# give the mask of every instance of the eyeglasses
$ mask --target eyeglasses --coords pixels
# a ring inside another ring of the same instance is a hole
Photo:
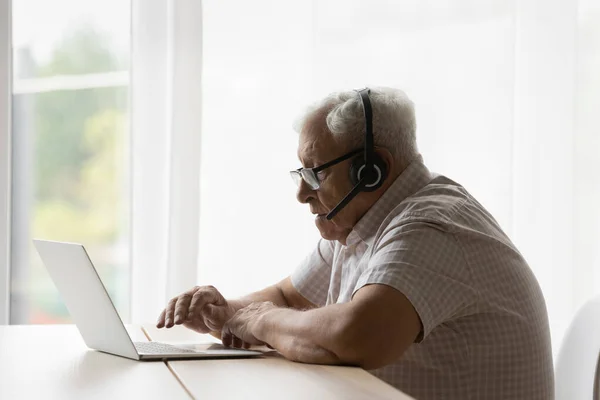
[[[310,186],[312,190],[318,190],[320,187],[320,180],[317,175],[317,173],[337,164],[350,158],[363,151],[363,149],[358,149],[343,155],[331,161],[325,163],[319,166],[311,168],[299,168],[296,170],[290,171],[290,174],[294,182],[299,186],[303,180]]]

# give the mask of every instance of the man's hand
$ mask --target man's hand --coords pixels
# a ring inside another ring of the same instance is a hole
[[[191,329],[199,333],[211,333],[220,332],[225,322],[235,314],[236,308],[221,295],[216,288],[209,286],[196,286],[190,290],[170,300],[167,306],[161,313],[157,322],[157,328],[170,328],[176,325],[182,324],[187,328]]]
[[[225,346],[240,348],[248,348],[252,345],[264,345],[266,344],[257,337],[261,324],[261,318],[269,312],[277,308],[277,306],[271,302],[256,302],[249,305],[236,312],[224,325],[221,331],[221,340]]]

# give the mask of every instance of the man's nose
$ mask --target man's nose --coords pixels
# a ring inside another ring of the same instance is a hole
[[[305,179],[301,179],[299,184],[298,187],[296,195],[297,200],[301,203],[308,203],[309,200],[314,197],[313,191],[309,186],[304,180]]]

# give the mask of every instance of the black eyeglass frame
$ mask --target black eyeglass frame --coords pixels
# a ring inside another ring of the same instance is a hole
[[[318,190],[320,187],[320,182],[317,176],[317,173],[335,165],[348,159],[362,152],[363,152],[364,148],[360,148],[345,154],[335,159],[325,163],[319,166],[311,168],[305,168],[301,167],[295,170],[290,171],[290,174],[293,180],[299,185],[301,180],[303,180],[310,186],[312,190]]]

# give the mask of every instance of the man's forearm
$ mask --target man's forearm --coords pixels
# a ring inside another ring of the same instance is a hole
[[[410,302],[404,295],[393,288],[384,285],[372,284],[360,289],[351,301],[311,309],[278,307],[272,304],[260,303],[247,307],[237,313],[225,324],[224,337],[227,345],[231,344],[236,337],[244,343],[251,344],[265,343],[276,349],[287,358],[296,361],[312,363],[353,365],[368,369],[376,369],[396,360],[417,340],[419,333],[423,331],[423,326],[418,315]]]
[[[346,343],[344,339],[346,327],[345,318],[338,313],[337,304],[326,308],[304,311],[282,308],[275,309],[264,315],[259,321],[257,331],[257,339],[263,341],[279,351],[282,355],[289,359],[300,362],[324,364],[352,364],[352,358],[345,347]]]
[[[274,285],[257,292],[252,293],[239,299],[227,301],[235,308],[236,311],[247,306],[252,303],[257,302],[271,302],[280,307],[288,307],[289,305],[282,291],[278,287],[277,285]]]

